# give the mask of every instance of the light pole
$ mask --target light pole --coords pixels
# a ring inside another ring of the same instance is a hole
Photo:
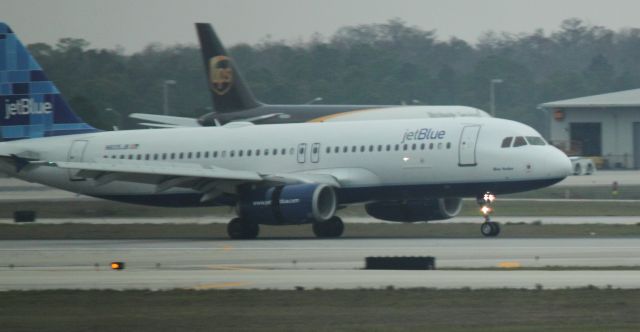
[[[495,86],[496,84],[500,84],[504,82],[501,78],[495,78],[490,80],[490,112],[492,117],[495,117],[495,113],[496,109],[495,104]]]
[[[174,80],[164,80],[163,83],[163,111],[164,115],[169,115],[169,109],[168,90],[168,86],[177,84],[178,83]]]

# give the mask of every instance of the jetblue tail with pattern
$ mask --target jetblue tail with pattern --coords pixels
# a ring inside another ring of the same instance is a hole
[[[48,79],[40,66],[16,36],[8,25],[0,21],[0,141],[5,141],[32,138],[76,134],[98,131],[75,115],[54,84]]]

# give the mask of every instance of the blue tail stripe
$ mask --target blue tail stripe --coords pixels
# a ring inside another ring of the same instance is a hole
[[[49,80],[40,66],[7,25],[0,21],[0,141],[84,133],[97,131],[96,129],[85,123],[72,111],[53,82]]]

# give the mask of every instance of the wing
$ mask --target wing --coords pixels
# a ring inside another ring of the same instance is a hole
[[[172,128],[173,127],[201,127],[196,118],[180,117],[163,115],[140,113],[132,113],[128,117],[140,120],[156,122],[157,123],[139,123],[142,125],[152,127]]]
[[[320,183],[338,187],[342,186],[334,176],[327,174],[286,173],[282,174],[262,174],[256,171],[232,170],[216,166],[182,163],[170,163],[129,160],[111,160],[103,162],[56,162],[30,161],[29,165],[33,167],[44,166],[78,171],[75,176],[94,180],[97,186],[105,185],[115,181],[120,181],[156,185],[155,192],[159,193],[174,188],[189,188],[203,193],[202,202],[212,200],[224,193],[237,194],[239,185],[250,183],[269,185],[281,185],[297,183]]]

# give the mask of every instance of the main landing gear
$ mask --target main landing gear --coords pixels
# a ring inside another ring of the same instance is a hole
[[[340,237],[344,230],[344,225],[342,219],[334,215],[332,218],[326,221],[322,222],[317,222],[313,223],[313,231],[317,238],[331,238]]]
[[[228,223],[227,230],[228,236],[232,239],[254,239],[258,236],[259,230],[259,225],[255,223],[249,222],[241,218],[234,218]],[[344,228],[344,224],[340,217],[335,216],[326,221],[313,223],[313,233],[319,238],[332,238],[339,237],[343,234]]]
[[[487,237],[493,237],[497,236],[500,232],[500,227],[498,223],[490,221],[490,215],[493,211],[492,204],[496,198],[492,193],[488,192],[483,195],[484,196],[479,196],[477,200],[478,204],[481,205],[481,211],[483,215],[484,219],[480,229],[482,234]]]
[[[233,218],[229,223],[227,227],[227,231],[228,235],[231,239],[255,239],[259,232],[259,225],[255,223],[248,222],[240,218]]]

